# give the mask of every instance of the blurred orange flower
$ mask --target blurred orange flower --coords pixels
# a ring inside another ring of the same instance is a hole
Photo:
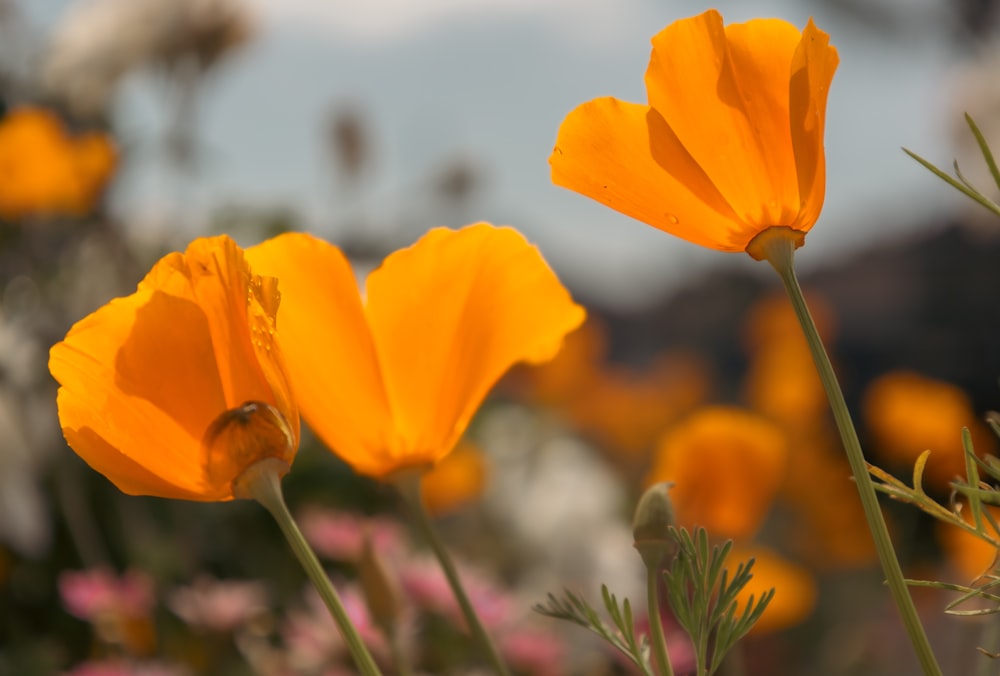
[[[582,326],[567,336],[562,350],[549,362],[519,369],[513,388],[537,404],[556,409],[580,430],[593,436],[600,445],[621,460],[645,462],[652,447],[670,423],[702,404],[711,388],[711,369],[705,358],[694,350],[674,350],[660,353],[649,366],[641,370],[607,363],[607,336],[603,325],[591,315]]]
[[[156,264],[131,296],[116,299],[75,324],[50,352],[49,369],[60,385],[57,400],[61,427],[68,443],[85,461],[127,493],[205,501],[233,499],[233,481],[257,461],[273,457],[291,464],[299,442],[299,417],[273,335],[279,299],[276,279],[252,274],[241,249],[227,236],[194,240],[185,253],[170,253]]]
[[[779,19],[757,19],[724,27],[722,16],[714,9],[697,16],[675,22],[654,37],[651,59],[645,78],[649,105],[627,103],[608,96],[585,103],[569,114],[561,126],[550,162],[554,183],[585,195],[627,215],[699,245],[725,251],[743,251],[756,235],[771,226],[786,226],[805,235],[819,217],[825,194],[824,124],[828,89],[839,59],[827,36],[810,21],[803,32]]]
[[[995,438],[977,418],[968,395],[957,386],[910,371],[894,371],[881,376],[869,385],[863,400],[863,419],[875,438],[877,452],[888,461],[910,468],[924,450],[931,450],[924,474],[927,485],[944,491],[952,479],[965,475],[965,458],[961,438],[961,427],[969,427],[977,454],[992,453],[996,446]]]
[[[750,537],[760,526],[782,483],[788,459],[787,441],[780,428],[766,419],[736,408],[714,406],[700,409],[664,435],[647,478],[647,485],[663,481],[675,483],[670,493],[679,525],[688,527],[703,526],[712,537],[740,539]]]
[[[105,135],[95,132],[70,137],[54,113],[40,108],[24,107],[12,111],[0,121],[0,218],[15,219],[32,215],[83,215],[91,210],[115,168],[117,159],[114,143]]]
[[[739,608],[744,607],[751,595],[757,600],[772,587],[776,590],[774,596],[751,632],[757,635],[776,631],[799,624],[811,614],[816,605],[818,590],[815,578],[804,568],[765,547],[755,546],[747,548],[734,548],[729,555],[727,561],[745,561],[753,557],[752,578],[738,596]]]
[[[751,309],[746,322],[747,341],[750,354],[750,364],[744,386],[747,400],[754,409],[796,430],[812,428],[829,417],[829,405],[824,388],[816,370],[811,353],[793,309],[785,295],[765,297]],[[833,331],[832,313],[822,299],[811,295],[808,306],[827,345]]]
[[[452,452],[421,477],[421,493],[424,504],[430,513],[438,515],[452,512],[477,499],[482,493],[487,483],[489,469],[487,459],[481,449],[468,442],[461,442]]]
[[[515,362],[540,362],[554,357],[565,335],[583,321],[585,312],[577,306],[538,252],[516,230],[480,223],[456,231],[442,228],[432,230],[412,246],[390,255],[367,279],[365,298],[360,295],[350,264],[337,247],[305,234],[285,234],[247,250],[253,268],[280,278],[284,296],[278,336],[304,416],[323,441],[359,473],[384,478],[399,470],[430,467],[450,453],[490,388]]]
[[[978,580],[987,573],[994,573],[1000,554],[996,545],[985,540],[954,525],[938,521],[936,525],[939,540],[948,559],[963,578],[962,583]],[[1000,536],[990,526],[985,525],[986,533],[995,540],[1000,540]],[[1000,518],[1000,511],[995,508],[983,507],[990,510],[994,520]],[[971,514],[965,512],[966,521],[971,523]]]

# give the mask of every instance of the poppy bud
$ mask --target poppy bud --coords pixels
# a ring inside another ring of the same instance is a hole
[[[633,520],[634,544],[647,568],[658,568],[665,559],[675,553],[676,545],[668,530],[675,523],[674,512],[668,493],[673,484],[669,482],[660,482],[649,487],[642,495],[637,505]]]

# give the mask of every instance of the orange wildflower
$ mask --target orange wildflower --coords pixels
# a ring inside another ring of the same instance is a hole
[[[57,398],[60,422],[67,442],[84,460],[126,493],[205,501],[233,499],[233,481],[256,462],[272,457],[291,464],[299,442],[299,417],[273,335],[279,299],[276,279],[252,274],[241,249],[227,236],[194,240],[185,253],[171,253],[156,263],[131,296],[118,298],[76,323],[63,341],[51,348],[49,369],[61,386]]]
[[[553,358],[566,334],[583,322],[585,312],[577,306],[538,252],[516,230],[480,223],[456,231],[442,228],[432,230],[411,247],[393,253],[367,278],[365,298],[360,293],[349,263],[337,247],[303,233],[285,234],[247,250],[254,269],[280,277],[284,295],[278,339],[287,358],[291,380],[307,422],[330,448],[362,474],[384,478],[399,470],[430,467],[452,451],[487,392],[512,365],[521,361],[538,362]]]
[[[753,557],[752,578],[740,592],[737,598],[738,607],[744,607],[752,594],[755,600],[772,588],[776,592],[761,617],[751,630],[753,634],[759,635],[781,630],[799,624],[809,616],[816,606],[818,591],[816,580],[807,570],[766,547],[754,546],[747,548],[734,548],[729,555],[727,561],[745,561]]]
[[[758,529],[781,486],[788,458],[787,440],[779,428],[763,417],[735,408],[715,406],[701,409],[667,433],[661,442],[646,484],[665,481],[675,483],[670,493],[679,525],[687,527],[703,526],[712,536],[737,539],[749,537]]]
[[[785,226],[800,233],[800,242],[819,216],[825,195],[825,161],[823,141],[827,92],[839,59],[827,36],[810,21],[803,32],[779,19],[757,19],[724,27],[722,17],[715,9],[675,22],[654,37],[651,59],[645,78],[649,105],[629,103],[605,96],[577,107],[562,123],[550,161],[553,181],[645,223],[702,246],[725,251],[743,251],[757,234],[773,226]]]
[[[430,513],[440,515],[452,512],[473,501],[481,495],[487,483],[489,471],[487,459],[479,448],[470,443],[462,442],[451,452],[421,478],[421,492],[423,503]]]
[[[952,479],[965,475],[965,456],[961,438],[961,427],[969,427],[977,455],[995,450],[995,438],[977,419],[969,396],[957,386],[908,371],[894,371],[881,376],[869,385],[863,401],[864,419],[876,442],[876,447],[883,457],[908,469],[925,450],[931,450],[924,474],[926,484],[944,491]]]
[[[978,580],[988,573],[996,574],[999,551],[996,545],[955,525],[938,521],[936,525],[938,536],[945,554],[965,582]],[[989,537],[996,540],[1000,537],[987,524],[986,532]],[[995,520],[1000,516],[1000,510],[987,507]],[[971,523],[971,513],[965,512],[966,521]]]
[[[106,136],[97,132],[70,137],[57,117],[45,109],[25,107],[14,110],[0,121],[0,217],[14,219],[37,214],[82,215],[90,211],[114,170],[117,158],[113,142]]]

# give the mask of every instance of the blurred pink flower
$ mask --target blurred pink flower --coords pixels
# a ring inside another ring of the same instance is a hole
[[[439,614],[463,629],[466,625],[460,608],[438,563],[429,558],[402,563],[399,568],[400,582],[405,594],[420,608]],[[459,574],[471,602],[486,629],[498,630],[510,624],[514,604],[506,594],[475,571],[459,567]]]
[[[183,667],[157,662],[133,662],[117,659],[97,661],[90,661],[79,664],[70,671],[62,672],[62,676],[189,676],[190,672]]]
[[[335,662],[347,655],[347,648],[328,610],[315,590],[310,587],[305,594],[306,607],[290,610],[281,631],[288,652],[289,666],[297,672],[312,673],[335,666]],[[361,591],[355,586],[338,587],[338,592],[346,613],[363,641],[369,648],[376,660],[383,661],[389,654],[388,647],[381,632],[371,620]]]
[[[191,586],[179,587],[171,591],[167,598],[167,604],[174,613],[192,627],[220,633],[232,632],[267,610],[268,596],[264,584],[257,581],[231,581],[219,580],[207,575],[199,575]]]
[[[148,616],[155,603],[153,583],[150,577],[142,571],[129,570],[119,577],[106,568],[97,568],[85,571],[65,571],[59,575],[58,585],[64,606],[69,613],[81,619],[92,622],[103,616],[110,614],[125,618],[136,618]]]
[[[351,513],[313,508],[306,511],[298,517],[301,530],[306,538],[319,554],[330,559],[342,561],[355,561],[359,559],[362,551],[365,532],[369,535],[374,549],[382,555],[391,558],[393,554],[404,548],[402,530],[397,523],[389,519],[376,517],[365,517]]]
[[[560,676],[566,673],[567,648],[562,639],[555,634],[534,628],[522,627],[505,633],[499,640],[499,649],[512,667],[520,673],[542,676]]]

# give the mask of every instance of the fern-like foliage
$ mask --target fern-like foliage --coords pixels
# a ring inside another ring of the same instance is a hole
[[[904,147],[903,150],[911,157],[930,171],[950,185],[1000,217],[1000,206],[968,181],[962,173],[956,160],[953,164],[955,178],[950,175],[919,155]],[[965,119],[978,145],[993,179],[1000,190],[1000,171],[991,150],[982,133],[971,117],[965,113]]]
[[[609,627],[598,612],[589,605],[583,597],[565,589],[562,599],[549,592],[547,604],[537,604],[532,608],[537,612],[547,616],[572,622],[591,631],[616,648],[635,664],[644,676],[653,676],[649,658],[649,648],[647,638],[636,634],[631,606],[627,597],[620,605],[616,596],[609,591],[607,585],[602,585],[601,591],[605,609],[610,617],[613,626]]]
[[[750,629],[760,617],[773,597],[774,589],[770,589],[757,600],[751,595],[741,610],[738,604],[738,596],[752,577],[753,559],[739,563],[732,577],[724,565],[732,546],[732,541],[710,546],[707,532],[702,528],[696,529],[693,536],[684,529],[671,528],[671,535],[679,545],[678,554],[664,574],[670,606],[679,623],[690,636],[694,645],[699,674],[710,676],[718,670],[726,654]]]

